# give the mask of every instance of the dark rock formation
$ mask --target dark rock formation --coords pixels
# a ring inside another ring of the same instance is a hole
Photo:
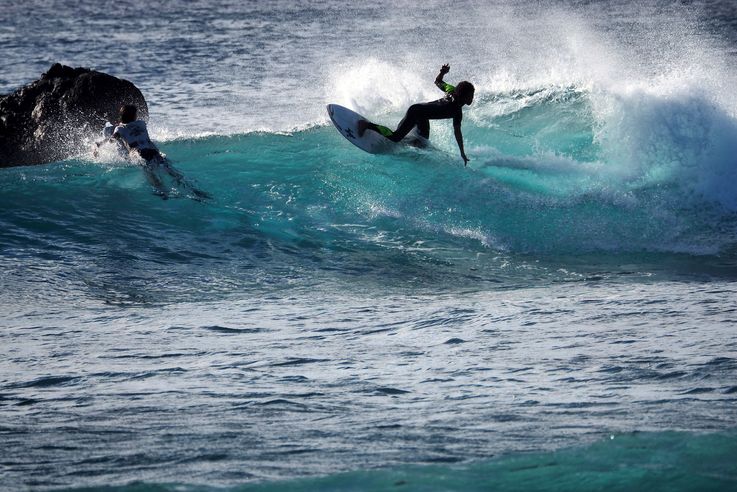
[[[0,97],[0,167],[46,163],[67,158],[84,150],[92,138],[96,138],[107,120],[116,123],[120,106],[124,104],[135,104],[139,110],[139,118],[148,119],[148,108],[142,93],[131,82],[85,68],[73,68],[56,63],[40,79],[19,89],[15,93]]]

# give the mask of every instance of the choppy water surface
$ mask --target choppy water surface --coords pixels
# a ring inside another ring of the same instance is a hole
[[[167,202],[152,194],[139,168],[109,152],[96,159],[80,148],[76,158],[43,166],[0,170],[0,488],[10,490],[113,486],[123,490],[343,490],[347,489],[566,490],[727,490],[735,487],[737,214],[737,132],[732,5],[717,3],[475,3],[353,7],[334,3],[198,3],[124,6],[145,16],[114,16],[97,4],[50,3],[0,8],[3,55],[0,90],[9,91],[39,75],[54,61],[91,66],[131,80],[142,89],[151,107],[153,136],[178,169],[215,198],[202,204],[178,189]],[[463,128],[470,165],[462,167],[448,122],[433,123],[431,150],[403,149],[392,155],[372,156],[353,148],[329,125],[324,104],[344,103],[382,123],[394,124],[408,104],[439,96],[431,81],[443,61],[453,65],[447,80],[471,79],[477,86],[476,102],[465,111]]]
[[[733,334],[734,288],[705,291],[704,285],[643,285],[620,289],[591,284],[457,296],[337,296],[315,291],[231,301],[117,308],[91,306],[70,326],[58,321],[59,315],[45,309],[10,320],[24,339],[5,335],[3,346],[11,346],[8,371],[13,381],[4,385],[4,430],[10,477],[36,471],[23,481],[40,485],[64,484],[72,475],[99,484],[127,482],[133,474],[140,480],[165,482],[228,483],[326,473],[400,463],[452,463],[513,452],[553,449],[638,430],[714,431],[731,426],[735,418],[735,347]]]

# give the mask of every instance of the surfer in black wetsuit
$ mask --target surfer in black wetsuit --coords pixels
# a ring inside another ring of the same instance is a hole
[[[361,137],[366,130],[374,130],[394,142],[399,142],[416,126],[419,135],[424,138],[429,138],[429,119],[453,119],[454,133],[465,165],[469,160],[465,154],[461,129],[462,113],[462,106],[472,104],[475,90],[474,86],[469,81],[462,81],[455,87],[443,81],[444,75],[448,73],[450,69],[449,65],[445,64],[441,68],[439,73],[435,80],[435,85],[446,93],[445,97],[436,101],[411,105],[396,130],[392,131],[385,127],[364,120],[358,121],[358,132]]]

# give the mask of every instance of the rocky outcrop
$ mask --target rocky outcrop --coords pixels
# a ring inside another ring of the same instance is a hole
[[[138,105],[140,119],[148,119],[148,108],[142,93],[131,82],[85,68],[74,68],[55,63],[40,79],[21,88],[12,94],[0,97],[0,167],[40,164],[64,159],[83,151],[91,139],[97,136],[106,121],[117,122],[120,105],[125,104]]]

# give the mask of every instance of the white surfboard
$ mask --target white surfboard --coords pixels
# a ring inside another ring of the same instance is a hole
[[[374,154],[379,154],[391,152],[396,147],[395,143],[389,140],[377,132],[369,130],[364,132],[363,136],[358,135],[357,123],[361,120],[368,120],[352,110],[336,104],[328,104],[327,110],[330,117],[337,130],[350,142],[364,151]]]
[[[333,123],[338,130],[345,138],[356,146],[365,151],[374,154],[383,154],[390,153],[407,146],[425,149],[432,149],[429,140],[419,134],[416,127],[412,129],[408,135],[400,142],[396,143],[388,139],[382,135],[372,130],[366,130],[362,136],[358,135],[357,125],[359,121],[368,119],[357,113],[345,107],[335,104],[329,104],[327,107],[328,113]]]

